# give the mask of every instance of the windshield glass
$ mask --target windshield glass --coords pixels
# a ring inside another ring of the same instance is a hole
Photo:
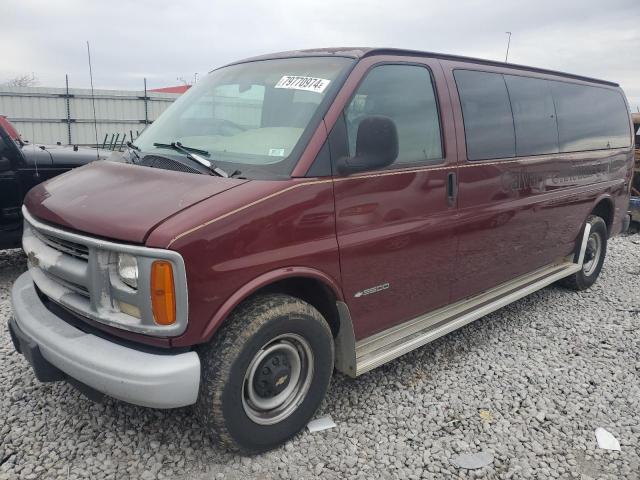
[[[154,143],[167,144],[179,141],[183,146],[208,152],[205,157],[215,164],[229,171],[238,169],[245,175],[255,171],[278,176],[289,175],[300,153],[302,139],[311,134],[331,97],[353,60],[341,57],[300,57],[249,62],[233,65],[216,70],[200,81],[165,111],[135,142],[142,152],[165,155],[180,154],[166,147],[154,146]]]

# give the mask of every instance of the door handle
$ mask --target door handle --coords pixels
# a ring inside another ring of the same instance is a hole
[[[447,195],[448,205],[451,207],[455,205],[457,194],[457,188],[456,172],[449,172],[447,176]]]

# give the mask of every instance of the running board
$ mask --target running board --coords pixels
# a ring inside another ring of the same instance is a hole
[[[434,340],[473,321],[486,315],[580,270],[582,264],[567,261],[544,267],[505,283],[476,296],[465,299],[380,332],[355,343],[355,376],[360,375]]]
[[[585,255],[587,242],[592,226],[587,222],[584,227],[581,238],[572,259],[567,258],[516,278],[472,297],[467,298],[402,323],[363,339],[356,341],[348,305],[342,301],[335,302],[340,319],[340,328],[335,340],[335,369],[349,376],[356,377],[438,338],[496,310],[581,270]]]

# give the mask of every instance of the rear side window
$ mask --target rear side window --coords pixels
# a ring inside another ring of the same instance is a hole
[[[493,73],[463,70],[455,70],[454,74],[462,107],[467,149],[467,156],[469,160],[479,160],[511,157],[515,156],[515,136],[513,118],[506,85],[502,75]]]
[[[399,153],[395,164],[410,163],[440,163],[443,157],[438,112],[434,89],[430,73],[426,68],[412,65],[382,65],[372,69],[359,87],[349,106],[345,110],[345,117],[349,142],[350,154],[354,154],[356,150],[357,129],[362,119],[370,115],[381,115],[389,117],[395,122],[398,131]]]
[[[516,143],[516,156],[525,156],[554,153],[559,152],[558,133],[554,103],[550,83],[545,80],[520,76],[504,75],[507,86],[514,120]]]
[[[558,117],[558,128],[560,143],[560,151],[567,152],[626,147],[630,145],[629,124],[629,114],[624,101],[619,92],[608,89],[583,85],[579,85],[555,81],[550,81]]]

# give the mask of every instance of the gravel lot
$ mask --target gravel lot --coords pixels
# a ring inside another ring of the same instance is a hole
[[[9,285],[26,266],[20,251],[0,252],[0,478],[176,478],[180,479],[239,478],[451,478],[525,478],[640,479],[640,234],[613,239],[600,281],[590,290],[579,294],[551,286],[354,381],[336,374],[321,413],[333,416],[338,428],[317,433],[302,433],[282,448],[247,459],[214,446],[193,420],[190,408],[168,411],[139,408],[113,400],[94,405],[66,384],[39,384],[22,356],[14,352],[5,323],[10,315]],[[484,451],[494,455],[493,464],[478,470],[461,470],[450,462],[456,454]],[[620,441],[622,452],[603,451],[596,446],[594,428],[604,427]]]

